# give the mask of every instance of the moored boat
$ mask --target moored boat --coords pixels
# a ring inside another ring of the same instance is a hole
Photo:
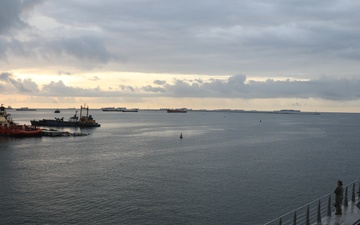
[[[0,107],[0,135],[3,136],[24,137],[30,137],[41,136],[42,132],[42,130],[33,126],[25,125],[19,125],[13,122],[12,117],[11,119],[10,114],[8,114],[2,104]]]
[[[75,115],[68,120],[67,121],[62,118],[49,119],[37,120],[32,120],[30,121],[32,125],[38,126],[55,127],[100,127],[100,124],[95,121],[91,115],[89,115],[89,107],[81,106],[80,109],[80,119],[77,115],[77,111],[76,111]],[[83,115],[83,110],[86,110],[86,114]]]

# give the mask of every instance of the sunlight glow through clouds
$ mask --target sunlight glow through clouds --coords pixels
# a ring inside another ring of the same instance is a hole
[[[48,72],[40,70],[17,70],[12,73],[20,80],[30,79],[36,83],[41,87],[50,83],[60,81],[69,86],[83,88],[90,88],[99,87],[103,90],[119,90],[119,86],[123,85],[128,86],[140,87],[153,84],[157,80],[172,84],[177,80],[186,80],[190,82],[196,80],[200,79],[204,81],[209,81],[215,79],[226,80],[231,76],[208,76],[192,74],[191,75],[173,74],[138,73],[132,72],[115,72],[107,71],[84,73],[74,73],[59,71],[55,74],[52,74],[49,70]],[[263,80],[261,77],[257,80]]]

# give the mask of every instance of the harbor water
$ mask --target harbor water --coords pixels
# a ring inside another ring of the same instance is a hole
[[[190,111],[186,113],[167,113],[163,111],[140,111],[136,113],[108,112],[90,109],[90,113],[102,127],[89,129],[71,128],[57,128],[64,131],[88,133],[88,136],[74,137],[0,138],[0,224],[185,224],[243,224],[256,225],[264,223],[335,190],[338,178],[347,184],[359,178],[360,164],[360,114],[340,113],[322,113],[318,115],[250,113],[212,112]],[[58,114],[54,114],[54,110],[39,109],[31,112],[10,111],[15,122],[28,125],[32,119],[52,119],[57,116],[66,119],[74,115],[75,110],[63,110]],[[182,132],[183,138],[178,138]]]

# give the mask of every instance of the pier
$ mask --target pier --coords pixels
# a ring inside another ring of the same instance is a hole
[[[264,224],[265,225],[360,225],[360,184],[358,180],[348,185],[344,186],[344,195],[342,207],[342,215],[335,215],[335,208],[333,205],[335,201],[335,193],[330,193],[303,206],[298,208],[275,219],[271,221]]]

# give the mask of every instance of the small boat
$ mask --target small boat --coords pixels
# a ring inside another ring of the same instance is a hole
[[[32,109],[27,107],[22,107],[18,109],[15,110],[18,111],[36,111],[36,109]]]
[[[183,139],[183,136],[181,132],[180,137],[180,139]]]
[[[0,111],[0,136],[24,137],[32,137],[41,136],[42,134],[42,129],[37,128],[33,126],[25,125],[19,125],[13,122],[13,121],[9,114],[6,112],[5,107],[4,108],[1,104]]]
[[[60,111],[61,110],[57,109],[53,112],[56,113],[60,113]]]
[[[32,120],[30,121],[32,125],[38,126],[55,127],[100,127],[100,124],[95,121],[91,115],[89,115],[89,107],[81,106],[80,111],[80,119],[77,115],[77,110],[74,116],[72,117],[67,121],[65,121],[63,117],[61,118],[50,119],[36,120]],[[86,115],[83,115],[83,110],[86,110]]]
[[[179,109],[167,109],[167,113],[186,113],[187,111],[187,109],[185,108],[181,108]]]

